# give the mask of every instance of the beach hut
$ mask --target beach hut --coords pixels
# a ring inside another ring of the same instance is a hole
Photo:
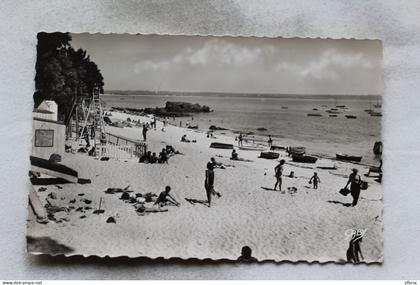
[[[53,101],[43,101],[38,108],[33,111],[33,135],[32,156],[47,159],[49,159],[50,155],[54,153],[61,154],[65,152],[65,126],[63,122],[57,121],[57,104]]]

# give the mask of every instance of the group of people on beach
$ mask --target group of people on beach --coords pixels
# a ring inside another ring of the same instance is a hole
[[[168,164],[169,156],[169,155],[166,148],[162,148],[161,152],[160,152],[158,157],[156,154],[156,152],[147,151],[140,157],[139,162],[142,163],[147,163],[152,164],[156,163],[163,164],[165,163]]]

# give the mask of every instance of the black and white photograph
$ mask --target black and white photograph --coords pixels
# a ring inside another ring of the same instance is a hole
[[[29,191],[26,240],[30,254],[165,258],[228,260],[240,262],[283,261],[354,263],[380,263],[384,262],[382,167],[382,102],[383,87],[382,44],[379,40],[160,35],[41,32],[37,36],[32,121],[32,135],[29,177],[32,186]]]

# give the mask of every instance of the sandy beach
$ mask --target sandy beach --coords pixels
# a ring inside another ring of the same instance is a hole
[[[142,164],[133,159],[101,161],[82,153],[67,153],[63,156],[62,163],[78,171],[80,177],[92,180],[91,184],[73,184],[34,186],[42,203],[53,192],[56,196],[53,202],[58,206],[68,207],[71,200],[74,208],[57,214],[61,219],[43,224],[39,224],[29,210],[27,235],[33,238],[48,237],[67,248],[66,255],[147,257],[215,259],[237,260],[243,246],[248,245],[257,260],[325,262],[345,262],[349,241],[348,230],[366,229],[361,246],[365,262],[383,262],[382,219],[382,189],[373,177],[363,177],[368,170],[367,166],[321,158],[314,164],[293,163],[284,151],[279,151],[281,159],[286,159],[283,182],[285,192],[264,190],[275,186],[274,168],[278,161],[258,158],[259,152],[238,150],[239,156],[253,162],[230,161],[230,150],[208,148],[211,142],[223,142],[237,145],[234,138],[216,133],[216,138],[207,138],[205,133],[170,125],[162,131],[162,122],[158,121],[156,130],[150,130],[147,135],[148,150],[158,153],[166,145],[171,145],[183,154],[171,157],[168,164]],[[133,205],[120,199],[121,193],[109,194],[104,193],[110,187],[123,188],[129,185],[130,194],[151,192],[158,195],[168,184],[172,189],[171,194],[182,204],[178,207],[166,206],[167,212],[138,215]],[[215,189],[223,195],[214,199],[210,208],[202,204],[190,204],[185,198],[205,200],[204,175],[207,163],[211,157],[226,165],[226,169],[215,169]],[[363,179],[369,183],[369,189],[361,191],[359,202],[355,208],[347,206],[352,200],[351,195],[343,196],[338,192],[346,183],[352,168],[357,168]],[[141,128],[120,128],[108,126],[107,132],[137,140],[141,139]],[[113,112],[111,119],[150,121],[148,118]],[[307,183],[314,172],[318,172],[321,182],[317,190]],[[184,134],[197,143],[187,143],[179,141]],[[98,209],[100,200],[104,214],[92,214],[93,210]],[[331,166],[335,164],[338,169],[317,169],[316,166]],[[110,216],[115,218],[116,223],[105,223]],[[30,251],[35,254],[39,252],[29,244]],[[286,177],[293,170],[295,178]],[[297,191],[289,191],[288,187],[296,187]],[[88,205],[84,199],[92,202]],[[281,141],[274,142],[281,145]]]

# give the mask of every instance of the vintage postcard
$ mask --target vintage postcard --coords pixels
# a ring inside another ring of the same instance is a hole
[[[245,261],[289,261],[359,263],[381,263],[383,259],[382,142],[381,137],[382,105],[382,46],[379,40],[318,39],[107,34],[38,33],[33,119],[33,133],[27,230],[28,252],[35,254],[127,257],[222,259]]]

